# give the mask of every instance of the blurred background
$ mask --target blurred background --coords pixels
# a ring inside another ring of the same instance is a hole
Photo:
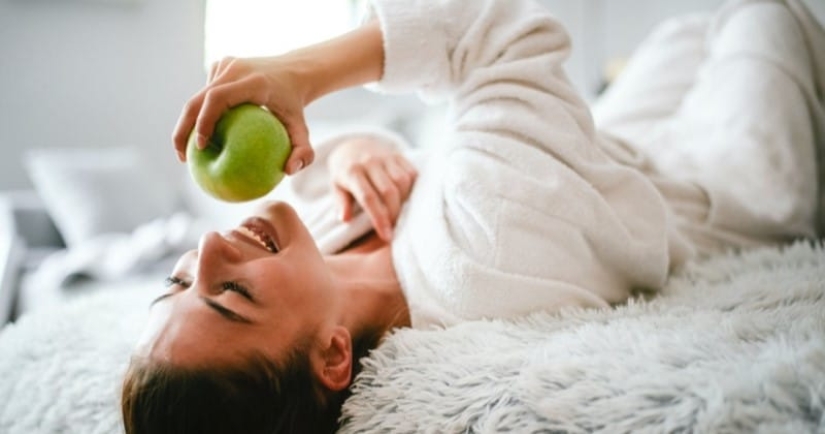
[[[344,0],[172,0],[0,0],[0,190],[28,189],[32,185],[22,159],[26,150],[47,147],[88,147],[135,146],[145,151],[162,176],[174,176],[181,169],[174,160],[169,137],[182,104],[205,82],[205,66],[229,53],[236,56],[273,54],[339,33],[357,22],[358,1]],[[568,66],[571,78],[584,94],[592,98],[602,85],[605,69],[627,56],[649,29],[664,17],[689,11],[713,9],[720,0],[542,0],[566,23],[575,43],[574,54]],[[323,101],[310,109],[312,116],[342,119],[354,116],[361,118],[379,98],[359,90],[341,100]],[[805,0],[821,19],[825,14],[825,0]],[[413,98],[400,98],[395,102],[402,107],[418,104]]]

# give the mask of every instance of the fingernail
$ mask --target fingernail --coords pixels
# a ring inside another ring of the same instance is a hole
[[[391,240],[393,237],[393,231],[392,227],[388,227],[390,226],[386,227],[385,228],[384,232],[387,234],[388,240]]]
[[[201,134],[198,134],[197,139],[197,143],[199,148],[201,149],[205,148],[207,143],[208,139],[205,135]]]
[[[293,166],[291,173],[296,173],[302,169],[303,167],[303,162],[302,160],[298,160],[297,163],[294,163]]]

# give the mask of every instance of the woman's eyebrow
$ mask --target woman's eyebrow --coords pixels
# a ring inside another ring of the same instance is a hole
[[[222,316],[228,320],[241,323],[248,324],[253,324],[252,320],[235,312],[216,302],[206,297],[201,296],[200,298],[211,308],[217,312]]]
[[[201,296],[200,298],[211,308],[230,321],[248,324],[253,324],[252,320],[212,300],[206,297]],[[176,294],[174,293],[167,293],[161,295],[153,300],[150,304],[150,308],[159,302]]]

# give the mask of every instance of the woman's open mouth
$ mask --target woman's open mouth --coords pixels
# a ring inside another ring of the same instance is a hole
[[[275,230],[269,222],[259,217],[252,217],[252,218],[245,220],[238,229],[240,233],[257,242],[262,247],[272,253],[278,253],[280,249]]]

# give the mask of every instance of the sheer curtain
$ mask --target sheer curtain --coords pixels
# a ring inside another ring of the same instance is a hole
[[[244,57],[280,54],[298,47],[320,41],[348,30],[355,25],[359,16],[362,0],[207,0],[205,31],[205,65],[208,69],[213,62],[227,56]]]

